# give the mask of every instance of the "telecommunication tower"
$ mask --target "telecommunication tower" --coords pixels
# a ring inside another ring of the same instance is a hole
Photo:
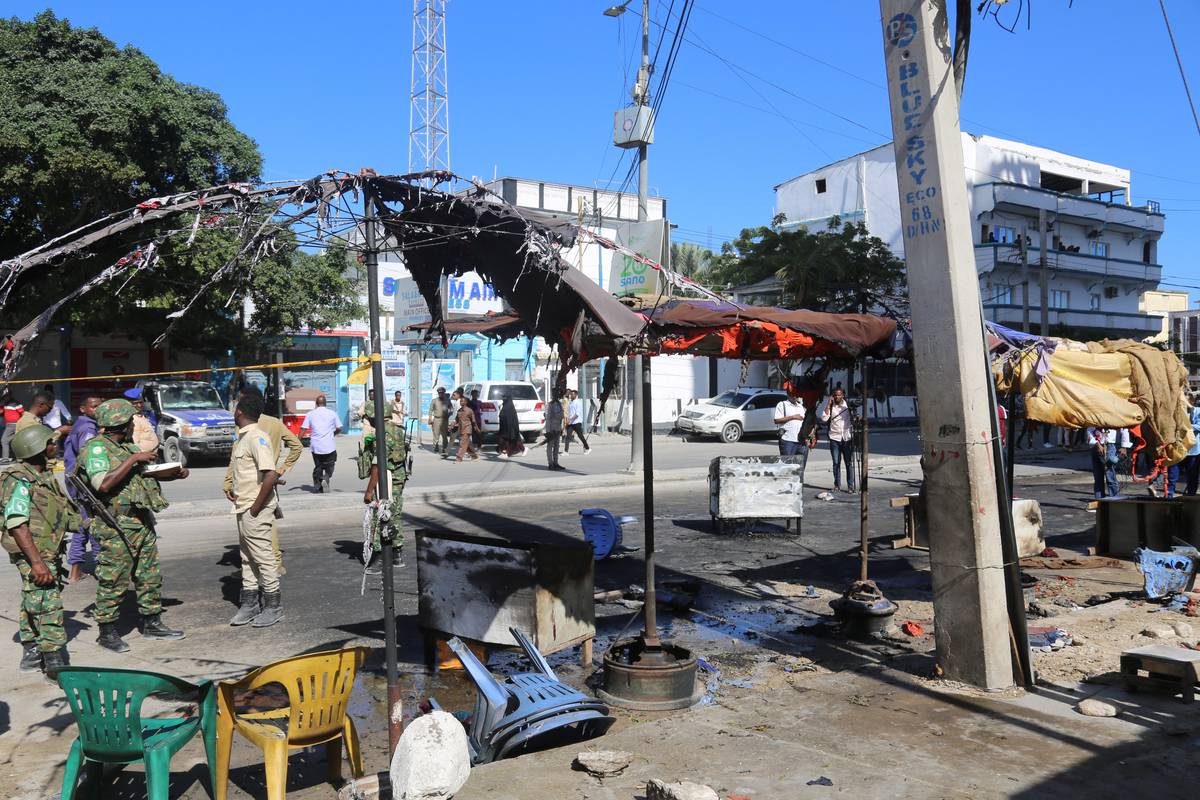
[[[413,0],[413,44],[408,165],[408,172],[450,169],[449,119],[447,85],[445,19],[446,0]]]

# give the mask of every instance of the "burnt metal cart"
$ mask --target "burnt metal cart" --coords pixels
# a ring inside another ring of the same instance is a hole
[[[740,521],[748,525],[759,520],[783,520],[788,529],[794,521],[799,535],[803,516],[803,483],[804,463],[793,456],[731,457],[715,457],[710,463],[708,478],[709,482],[710,514],[715,530],[719,533],[732,532]]]

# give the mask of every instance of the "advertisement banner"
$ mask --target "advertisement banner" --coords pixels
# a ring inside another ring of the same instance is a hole
[[[430,430],[427,420],[429,407],[438,387],[444,387],[447,392],[447,396],[458,387],[459,379],[459,361],[451,359],[425,359],[420,366],[420,408],[409,412],[419,415],[421,428],[424,432]]]
[[[424,298],[421,294],[414,279],[410,277],[392,279],[390,287],[394,306],[394,327],[392,339],[395,344],[417,343],[422,341],[423,333],[418,331],[407,331],[408,326],[430,320],[431,316]]]
[[[448,278],[446,290],[446,316],[465,315],[483,315],[490,312],[501,313],[504,309],[504,303],[492,286],[484,281],[477,273],[468,272],[459,277],[452,276]]]
[[[660,264],[669,265],[669,244],[668,221],[664,219],[651,221],[619,223],[616,227],[615,242]],[[617,251],[613,255],[608,287],[614,295],[658,295],[662,286],[659,273],[653,268]]]

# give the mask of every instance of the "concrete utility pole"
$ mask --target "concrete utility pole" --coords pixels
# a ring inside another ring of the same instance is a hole
[[[913,328],[915,363],[923,445],[922,462],[929,529],[938,663],[947,678],[990,689],[1012,686],[1012,678],[997,486],[991,450],[993,409],[988,394],[989,369],[983,344],[979,286],[975,266],[945,0],[880,0]]]
[[[631,458],[629,471],[635,473],[642,471],[645,465],[644,444],[645,439],[644,428],[652,425],[651,412],[646,409],[651,405],[643,400],[644,385],[648,386],[649,381],[648,370],[643,369],[643,360],[651,357],[639,355],[634,358],[632,381],[634,385],[631,434]],[[635,103],[640,106],[648,105],[649,91],[649,0],[642,0],[642,55],[638,78],[633,94]],[[645,222],[648,218],[648,144],[644,142],[638,145],[639,170],[638,185],[638,222]]]
[[[1044,209],[1039,209],[1038,214],[1039,242],[1040,318],[1040,329],[1039,334],[1044,337],[1049,335],[1049,298],[1047,256],[1047,230],[1046,213]]]

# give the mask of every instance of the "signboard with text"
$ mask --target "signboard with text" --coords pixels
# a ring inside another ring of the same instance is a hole
[[[667,264],[669,260],[669,246],[668,223],[665,219],[643,222],[619,223],[616,229],[616,243],[660,264]],[[655,269],[617,251],[612,258],[609,280],[607,287],[614,295],[656,295],[660,292],[661,276]]]

